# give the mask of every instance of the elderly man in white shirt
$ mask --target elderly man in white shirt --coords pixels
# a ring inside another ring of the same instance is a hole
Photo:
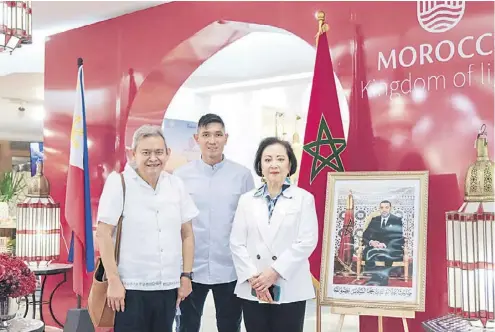
[[[239,332],[242,314],[241,303],[234,293],[237,277],[229,246],[229,242],[232,224],[239,198],[242,194],[254,188],[254,182],[250,169],[224,158],[223,151],[228,138],[223,121],[217,114],[206,114],[200,118],[195,139],[201,149],[201,159],[189,163],[178,169],[173,173],[182,179],[187,190],[192,196],[200,212],[198,217],[193,219],[193,226],[196,244],[193,271],[193,290],[191,294],[181,305],[181,317],[180,332],[200,332],[201,318],[206,297],[211,289],[215,304],[218,332]]]
[[[114,332],[171,332],[177,307],[192,291],[191,283],[194,248],[194,239],[191,220],[197,216],[199,211],[185,189],[181,179],[163,171],[170,154],[161,127],[145,125],[139,128],[134,134],[132,147],[133,155],[131,166],[128,164],[122,174],[125,186],[125,190],[119,174],[114,172],[107,178],[99,203],[98,214],[97,239],[102,261],[105,268],[109,284],[107,296],[109,305],[116,311],[114,327]],[[121,214],[123,215],[120,250],[120,257],[118,267],[114,255],[115,229]]]

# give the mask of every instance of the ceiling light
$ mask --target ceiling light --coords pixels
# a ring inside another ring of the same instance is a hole
[[[0,52],[7,51],[11,53],[17,48],[21,47],[22,44],[32,44],[32,10],[31,1],[0,1]]]

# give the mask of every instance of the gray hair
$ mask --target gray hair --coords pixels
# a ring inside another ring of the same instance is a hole
[[[152,125],[143,125],[137,129],[134,133],[133,137],[132,148],[135,151],[140,140],[144,138],[151,137],[161,137],[164,141],[166,146],[166,140],[162,129],[160,126]]]

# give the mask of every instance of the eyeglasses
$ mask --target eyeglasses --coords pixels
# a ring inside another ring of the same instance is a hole
[[[166,150],[162,149],[152,150],[144,149],[146,150],[141,150],[140,153],[143,156],[148,157],[153,155],[154,154],[156,156],[160,156],[164,154],[165,154]]]

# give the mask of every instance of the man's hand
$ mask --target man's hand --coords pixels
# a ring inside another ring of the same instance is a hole
[[[262,273],[252,282],[252,286],[256,291],[261,293],[268,292],[268,288],[272,286],[278,279],[281,276],[274,269],[270,267]]]
[[[388,247],[383,243],[381,243],[377,241],[372,240],[369,244],[373,247],[379,249],[384,249]]]
[[[180,303],[188,296],[189,296],[192,291],[192,284],[190,279],[186,277],[181,277],[180,282],[180,286],[178,290],[178,294],[177,298],[176,307],[179,307]]]
[[[125,306],[125,295],[126,291],[119,277],[117,277],[108,280],[107,299],[108,306],[112,308],[112,310],[116,311],[120,311],[124,312]]]

